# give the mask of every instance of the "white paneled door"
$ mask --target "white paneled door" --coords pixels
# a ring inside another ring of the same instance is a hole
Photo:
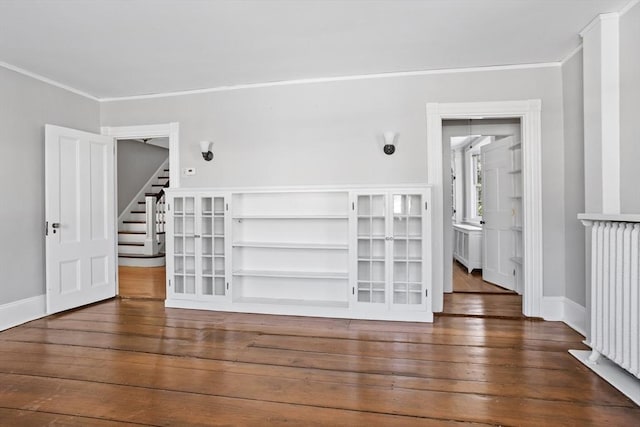
[[[49,125],[45,126],[45,206],[46,228],[46,291],[47,313],[54,313],[109,298],[116,295],[115,262],[115,243],[114,140],[110,137]]]
[[[513,265],[511,261],[513,244],[511,228],[512,220],[512,213],[510,196],[511,182],[509,173],[511,166],[511,155],[509,149],[513,142],[512,138],[508,137],[491,143],[481,148],[482,170],[483,236],[483,264],[482,268],[483,280],[502,286],[510,290],[514,289]]]

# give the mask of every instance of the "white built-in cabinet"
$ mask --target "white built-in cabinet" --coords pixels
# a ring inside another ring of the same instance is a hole
[[[229,257],[226,239],[227,231],[227,204],[225,195],[201,194],[173,196],[170,202],[171,215],[169,215],[167,227],[167,256],[171,274],[167,276],[167,299],[173,299],[218,299],[227,297],[229,284],[228,267]]]
[[[511,196],[510,194],[512,213],[512,217],[511,232],[512,230],[513,252],[511,258],[513,264],[514,278],[514,290],[519,293],[523,293],[523,255],[522,251],[523,245],[523,194],[522,183],[523,179],[522,174],[522,146],[521,142],[516,142],[510,147],[511,155],[511,169],[509,172],[511,179]]]
[[[168,189],[167,266],[167,306],[228,311],[390,320],[432,321],[431,300],[431,255],[429,189],[423,187],[392,189],[330,189],[278,190],[250,189],[223,191]]]
[[[483,231],[481,227],[469,224],[453,224],[453,232],[454,236],[453,249],[453,254],[454,258],[464,265],[470,274],[475,269],[482,269],[482,243]]]

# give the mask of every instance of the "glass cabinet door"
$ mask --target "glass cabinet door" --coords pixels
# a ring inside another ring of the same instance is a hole
[[[411,305],[419,305],[423,303],[423,258],[422,249],[423,241],[422,230],[423,218],[422,213],[423,197],[419,194],[392,194],[393,236],[392,283],[391,281],[392,304]]]
[[[371,195],[357,195],[357,268],[356,297],[357,303],[374,303],[383,304],[387,303],[386,290],[386,271],[385,264],[387,252],[386,247],[386,198],[384,194],[375,194]]]
[[[201,276],[200,293],[204,296],[222,296],[226,295],[225,278],[225,238],[224,234],[225,226],[225,218],[224,213],[225,201],[223,196],[217,197],[202,197],[200,201],[200,208],[201,252],[200,256],[202,273]]]
[[[185,295],[196,295],[196,244],[195,221],[195,205],[196,201],[195,197],[174,197],[173,202],[173,276],[174,283],[173,290],[174,294]]]

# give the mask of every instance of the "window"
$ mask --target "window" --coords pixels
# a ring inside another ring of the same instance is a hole
[[[482,219],[483,213],[482,162],[481,147],[491,143],[495,138],[491,136],[479,136],[465,149],[464,156],[464,169],[466,174],[464,194],[465,198],[465,222],[467,222],[479,225]]]
[[[472,169],[471,173],[474,178],[474,193],[472,196],[472,212],[474,212],[476,217],[482,218],[482,164],[480,154],[472,154]]]

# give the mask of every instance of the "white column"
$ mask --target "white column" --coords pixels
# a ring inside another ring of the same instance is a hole
[[[620,83],[619,60],[619,15],[614,13],[600,15],[581,32],[583,41],[584,83],[584,128],[585,150],[585,204],[586,212],[611,214],[620,213]]]

